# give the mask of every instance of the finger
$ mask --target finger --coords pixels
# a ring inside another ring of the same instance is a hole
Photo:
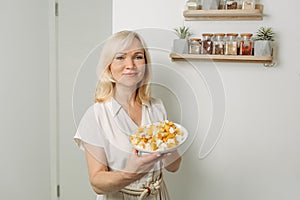
[[[138,150],[137,150],[133,148],[132,147],[132,152],[134,155],[138,155]]]
[[[132,156],[135,157],[140,157],[140,153],[139,155],[140,152],[138,150],[134,149],[132,149]]]
[[[163,154],[164,157],[168,157],[172,155],[172,153],[170,152]]]
[[[162,158],[162,154],[158,152],[152,154],[150,154],[146,156],[142,157],[142,158],[144,162],[145,163],[149,163],[160,160]]]

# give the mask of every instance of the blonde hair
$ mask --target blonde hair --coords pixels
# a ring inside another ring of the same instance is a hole
[[[148,51],[145,43],[142,37],[138,33],[131,31],[121,31],[112,35],[106,42],[102,50],[98,67],[100,68],[97,74],[98,78],[98,82],[96,87],[95,96],[95,102],[104,102],[111,98],[113,95],[115,84],[115,82],[112,77],[110,70],[110,66],[116,54],[117,53],[126,49],[131,45],[134,39],[137,39],[141,44],[144,50],[145,62],[145,72],[144,76],[142,80],[137,87],[136,96],[138,102],[141,103],[144,101],[148,102],[150,99],[150,84],[149,82],[151,77],[150,60],[150,55]]]

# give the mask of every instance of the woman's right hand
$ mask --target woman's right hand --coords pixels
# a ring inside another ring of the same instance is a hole
[[[124,170],[125,173],[130,177],[134,179],[139,179],[151,170],[157,162],[163,159],[164,155],[160,154],[162,153],[157,152],[143,156],[139,156],[138,153],[139,152],[135,149],[132,150],[132,154],[130,157]]]

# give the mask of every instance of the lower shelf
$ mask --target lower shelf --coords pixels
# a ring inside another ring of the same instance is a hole
[[[194,54],[182,54],[172,53],[171,52],[170,57],[172,60],[173,61],[182,61],[186,60],[197,61],[197,60],[201,61],[222,62],[240,62],[255,63],[259,63],[268,64],[272,63],[273,59],[273,57],[271,56],[256,56],[236,55],[214,55]]]

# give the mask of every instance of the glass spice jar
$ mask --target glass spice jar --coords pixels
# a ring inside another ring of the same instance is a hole
[[[213,47],[213,54],[220,55],[224,55],[225,53],[225,43],[224,38],[225,34],[223,33],[216,33],[214,34]]]
[[[197,4],[197,10],[202,10],[202,0],[196,0]]]
[[[225,51],[225,55],[237,55],[238,51],[238,43],[237,38],[238,34],[236,33],[227,33],[226,36]]]
[[[201,39],[199,38],[190,38],[188,42],[188,53],[191,54],[200,54],[201,48]]]
[[[242,9],[243,0],[237,0],[237,9]]]
[[[236,0],[226,0],[225,5],[225,9],[228,10],[233,9],[237,9],[238,5],[238,4]]]
[[[227,0],[220,0],[220,2],[218,8],[220,10],[224,10],[225,9],[226,1]]]
[[[203,33],[202,35],[203,39],[202,37],[201,48],[201,53],[204,54],[212,54],[213,52],[213,43],[212,38],[213,34],[209,33]]]
[[[240,55],[252,55],[253,42],[251,38],[253,34],[249,33],[241,33],[240,51],[240,53],[239,51]]]
[[[195,0],[188,0],[186,3],[186,9],[191,10],[197,10],[198,6],[198,2]]]
[[[243,0],[242,5],[242,9],[245,10],[251,10],[255,9],[255,0]]]

